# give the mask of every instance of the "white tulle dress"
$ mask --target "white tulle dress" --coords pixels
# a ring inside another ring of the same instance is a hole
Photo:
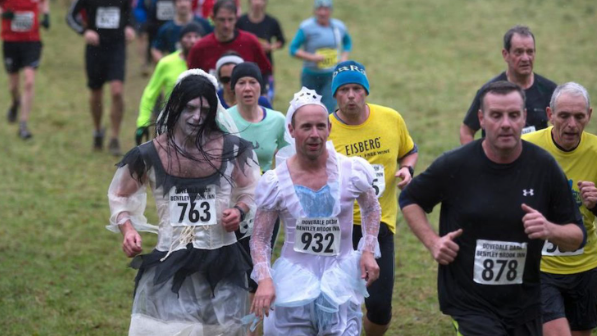
[[[379,225],[380,208],[372,187],[374,172],[371,166],[362,158],[349,158],[335,152],[333,146],[327,145],[329,155],[326,164],[328,184],[317,192],[294,184],[285,161],[274,170],[266,172],[260,180],[255,195],[257,208],[254,231],[251,240],[251,252],[254,263],[252,278],[256,281],[271,277],[274,283],[276,294],[274,309],[264,321],[264,335],[359,335],[361,328],[361,305],[367,294],[365,282],[361,277],[359,264],[362,250],[372,251],[379,257],[379,247],[377,240]],[[278,214],[284,223],[285,237],[281,255],[271,268],[269,241],[275,219]],[[354,251],[352,243],[353,207],[356,198],[364,212],[363,239],[359,245],[360,251]],[[329,223],[334,226],[337,230],[325,226]]]

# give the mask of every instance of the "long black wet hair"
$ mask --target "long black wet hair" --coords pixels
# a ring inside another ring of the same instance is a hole
[[[180,80],[174,87],[161,115],[156,122],[156,131],[158,135],[165,134],[169,145],[168,152],[168,156],[171,156],[169,148],[175,148],[174,156],[182,155],[185,158],[200,162],[207,162],[215,170],[223,174],[213,163],[213,161],[222,161],[224,157],[228,157],[225,152],[216,154],[208,152],[204,149],[204,140],[228,134],[216,123],[218,106],[218,99],[216,94],[216,90],[212,82],[204,76],[195,74],[190,74]],[[202,106],[204,99],[209,105],[209,111],[203,122],[199,127],[194,141],[195,145],[199,152],[199,157],[192,155],[178,145],[174,140],[174,130],[180,117],[188,102],[199,97]]]

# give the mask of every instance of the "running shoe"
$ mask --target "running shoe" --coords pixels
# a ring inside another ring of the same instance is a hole
[[[21,139],[26,140],[32,138],[33,135],[30,132],[27,127],[27,126],[22,124],[19,128],[18,135]]]
[[[103,149],[104,133],[104,129],[101,129],[99,132],[97,131],[94,132],[93,139],[93,150],[96,151],[100,151]]]
[[[17,119],[19,105],[18,104],[14,104],[8,109],[7,114],[7,119],[9,123],[15,123]]]
[[[120,156],[122,155],[119,143],[119,140],[116,138],[112,138],[110,141],[108,148],[109,152],[114,156]]]

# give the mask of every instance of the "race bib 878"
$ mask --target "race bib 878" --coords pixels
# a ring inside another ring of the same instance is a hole
[[[475,253],[474,272],[474,282],[486,285],[501,285],[522,284],[523,280],[523,274],[526,261],[527,251],[527,243],[507,242],[501,241],[481,240],[477,240]]]

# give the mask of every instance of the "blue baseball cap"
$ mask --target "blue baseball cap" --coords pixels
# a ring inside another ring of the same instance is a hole
[[[335,68],[333,73],[332,88],[332,93],[334,97],[338,88],[346,84],[358,84],[362,86],[366,91],[369,96],[369,83],[364,66],[356,61],[349,60],[337,64]]]

